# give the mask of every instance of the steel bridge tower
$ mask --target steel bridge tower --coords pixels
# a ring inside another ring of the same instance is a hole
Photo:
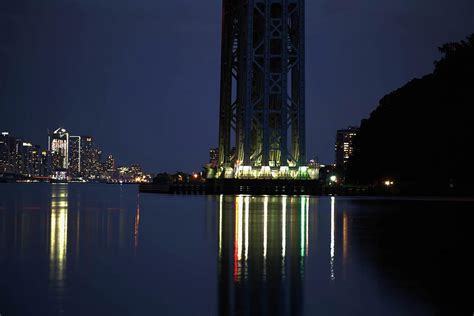
[[[229,170],[244,166],[248,168],[297,168],[306,164],[305,141],[305,35],[305,0],[223,0],[223,18],[220,113],[219,150],[218,166],[220,170]]]

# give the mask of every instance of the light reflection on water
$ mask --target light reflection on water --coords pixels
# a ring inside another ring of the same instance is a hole
[[[62,297],[62,293],[65,286],[65,274],[67,255],[68,233],[68,186],[59,184],[52,186],[51,194],[50,228],[49,264],[51,285],[57,290],[57,295]]]
[[[331,228],[330,257],[330,271],[331,269],[330,276],[331,280],[335,280],[334,264],[335,258],[335,225],[336,227],[335,220],[335,197],[331,197]]]
[[[310,218],[309,197],[305,196],[299,197],[274,197],[224,196],[220,195],[219,200],[218,222],[219,226],[218,236],[219,254],[218,266],[219,274],[219,315],[231,315],[238,314],[242,311],[256,312],[271,315],[301,315],[305,264],[305,259],[308,255],[310,234]],[[258,301],[258,307],[255,308],[255,296],[258,292],[263,295]]]
[[[429,274],[423,279],[423,270],[415,264],[426,260],[432,265],[439,261],[423,259],[429,252],[418,246],[418,240],[424,240],[424,247],[431,249],[425,237],[429,232],[419,234],[418,230],[429,217],[424,213],[434,209],[433,202],[407,202],[403,209],[410,209],[410,222],[400,215],[400,202],[370,201],[336,197],[322,198],[303,196],[225,196],[207,197],[138,195],[134,187],[57,185],[41,187],[10,187],[8,194],[0,193],[0,313],[23,315],[39,314],[94,315],[104,314],[125,315],[163,314],[174,315],[334,315],[391,315],[404,314],[429,315],[437,301],[417,283],[433,277]],[[405,259],[414,262],[406,270]],[[392,274],[404,267],[403,274]],[[448,244],[454,248],[459,240]],[[403,224],[403,235],[398,231]]]

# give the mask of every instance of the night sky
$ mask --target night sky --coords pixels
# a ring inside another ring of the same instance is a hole
[[[47,130],[62,126],[75,135],[93,135],[105,153],[113,153],[119,163],[141,163],[148,172],[185,170],[198,170],[208,159],[208,148],[216,146],[218,136],[221,6],[221,0],[0,0],[0,129],[43,146],[47,144]],[[373,110],[381,97],[412,79],[432,71],[434,60],[439,58],[437,47],[446,42],[461,40],[474,31],[474,0],[306,0],[307,84],[307,142],[308,158],[318,157],[321,162],[332,163],[334,158],[334,142],[336,129],[357,124]]]

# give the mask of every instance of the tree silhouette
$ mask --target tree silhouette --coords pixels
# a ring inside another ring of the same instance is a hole
[[[402,185],[436,191],[469,188],[474,180],[474,167],[472,163],[471,149],[474,135],[474,120],[471,114],[474,103],[474,33],[464,41],[445,44],[439,48],[443,58],[435,62],[434,72],[419,79],[414,79],[401,88],[387,95],[380,100],[379,105],[362,124],[354,145],[354,155],[348,163],[347,178],[349,182],[361,184],[379,184],[389,177]]]

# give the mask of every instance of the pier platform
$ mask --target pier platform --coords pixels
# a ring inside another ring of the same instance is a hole
[[[252,195],[362,195],[373,194],[369,188],[356,187],[328,186],[322,185],[316,180],[265,180],[243,179],[214,179],[208,180],[204,183],[184,183],[162,184],[141,184],[138,190],[142,193],[177,194],[204,195],[226,194],[231,195],[245,194]]]

